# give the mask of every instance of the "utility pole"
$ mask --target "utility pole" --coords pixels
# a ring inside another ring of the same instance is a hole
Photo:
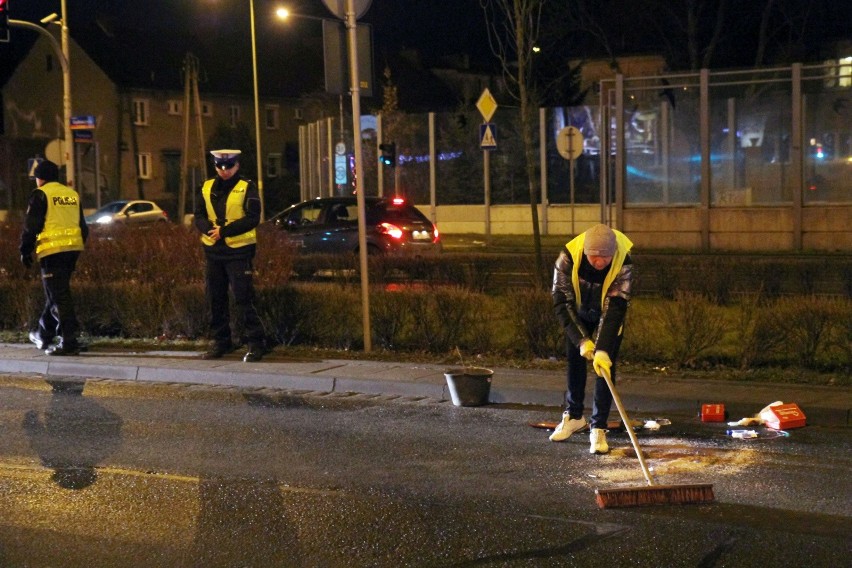
[[[202,170],[206,164],[205,145],[198,82],[199,59],[190,53],[186,54],[183,70],[185,83],[184,96],[184,120],[183,143],[181,158],[180,187],[177,215],[179,224],[183,224],[183,219],[186,213],[186,200],[188,181],[189,157],[190,112],[193,107],[195,112],[197,135],[198,135],[199,163]]]

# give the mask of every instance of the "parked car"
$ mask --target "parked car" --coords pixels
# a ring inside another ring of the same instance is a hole
[[[359,251],[358,216],[357,198],[353,196],[314,199],[296,204],[268,219],[267,224],[281,230],[292,244],[305,253],[355,253]],[[366,240],[369,254],[394,253],[420,255],[428,255],[440,253],[442,246],[437,227],[411,203],[401,198],[365,197]]]
[[[169,220],[167,213],[152,201],[140,200],[121,200],[108,203],[93,213],[86,216],[86,223],[92,225],[112,225],[123,224],[129,226],[145,225],[168,222]]]

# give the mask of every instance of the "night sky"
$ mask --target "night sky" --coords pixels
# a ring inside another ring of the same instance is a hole
[[[206,44],[227,38],[244,45],[230,45],[228,61],[210,61],[209,65],[236,67],[251,64],[249,0],[67,0],[69,28],[75,38],[93,25],[95,20],[115,34],[150,36],[157,40],[167,39],[168,48],[191,50],[199,43]],[[429,58],[469,51],[480,62],[490,58],[483,16],[478,0],[449,1],[445,0],[373,0],[360,22],[373,25],[375,66],[381,67],[384,56],[403,47],[418,48]],[[301,57],[312,40],[321,41],[321,24],[315,20],[297,19],[285,23],[274,17],[274,8],[283,5],[295,13],[324,18],[333,17],[321,0],[282,1],[278,0],[254,0],[259,62],[264,63],[271,59]],[[51,12],[60,12],[60,0],[10,0],[12,18],[36,23]],[[27,30],[13,29],[13,44],[0,44],[0,80],[5,80],[13,67],[13,61],[24,53],[35,34]]]
[[[95,60],[125,74],[124,81],[140,87],[136,73],[157,77],[159,87],[172,87],[165,77],[177,78],[184,55],[191,51],[200,58],[213,90],[250,92],[251,64],[249,0],[66,0],[72,36],[96,53]],[[375,81],[381,81],[381,72],[405,47],[419,50],[425,67],[439,63],[441,57],[466,53],[475,69],[493,67],[496,62],[490,51],[480,0],[373,0],[360,22],[373,25]],[[333,18],[321,0],[255,0],[258,60],[261,93],[292,96],[322,88],[322,36],[319,21],[304,19],[282,22],[273,15],[276,6],[285,5],[295,13],[322,18]],[[677,34],[648,7],[656,1],[625,3],[621,0],[587,0],[569,4],[564,0],[551,0],[549,6],[591,6],[610,28],[609,45],[621,53],[658,52],[670,57],[686,51],[678,44],[663,45]],[[790,30],[779,24],[787,13],[807,14],[809,20],[805,44],[843,38],[852,43],[852,1],[779,0],[775,33],[781,42]],[[743,67],[753,65],[754,24],[764,3],[754,0],[734,0],[727,2],[732,18],[711,68]],[[553,51],[555,63],[561,65],[567,58],[605,55],[587,27],[581,26],[556,39]],[[4,82],[35,37],[33,32],[13,28],[13,43],[0,45],[0,82]],[[60,12],[61,0],[9,0],[13,18],[35,22],[52,12]],[[786,53],[792,60],[801,61],[809,45],[798,45],[799,51]],[[722,0],[707,0],[700,5],[712,7]],[[659,0],[660,7],[683,7]]]

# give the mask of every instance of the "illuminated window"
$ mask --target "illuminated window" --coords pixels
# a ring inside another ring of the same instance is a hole
[[[138,177],[141,179],[151,179],[152,175],[152,157],[151,153],[138,153],[137,158]]]
[[[149,125],[149,99],[132,99],[132,107],[133,125]]]
[[[176,100],[168,100],[167,103],[167,111],[169,115],[182,115],[182,101]]]
[[[852,86],[852,57],[846,57],[839,60],[838,75],[838,87],[848,87]]]

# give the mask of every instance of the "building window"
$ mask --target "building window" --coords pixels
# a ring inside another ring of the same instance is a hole
[[[167,110],[169,115],[182,115],[182,101],[176,100],[168,100],[167,103]]]
[[[303,118],[303,112],[301,108],[295,108],[294,111],[294,119],[297,120],[302,120]]]
[[[138,153],[137,158],[138,177],[141,179],[151,179],[152,175],[152,153]]]
[[[266,129],[273,130],[277,130],[279,127],[279,105],[266,105],[265,110],[265,121]]]
[[[270,153],[267,157],[266,176],[269,178],[276,178],[281,175],[282,167],[282,153]]]
[[[240,118],[240,107],[237,105],[229,105],[229,124],[232,128],[236,127],[239,122]]]
[[[149,115],[149,101],[146,99],[133,99],[132,103],[133,121],[133,125],[148,125]]]
[[[202,116],[207,117],[213,117],[213,107],[212,103],[201,101],[201,112]]]
[[[840,63],[838,70],[838,87],[848,87],[852,86],[852,57],[845,57],[840,59],[839,63]]]

